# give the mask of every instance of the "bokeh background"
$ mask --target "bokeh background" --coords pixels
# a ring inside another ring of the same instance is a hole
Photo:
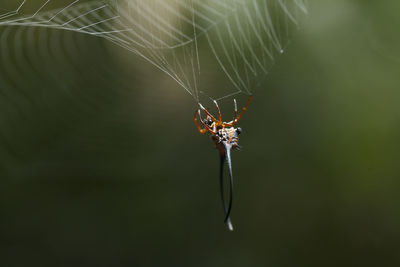
[[[167,76],[137,56],[119,47],[93,37],[65,32],[37,32],[29,37],[42,45],[40,50],[23,37],[1,42],[0,83],[0,266],[20,266],[400,266],[400,196],[400,141],[400,89],[400,25],[398,1],[319,1],[309,1],[309,13],[287,50],[277,61],[260,87],[255,90],[253,100],[240,124],[244,131],[241,137],[242,151],[233,153],[235,199],[232,216],[236,231],[230,233],[224,225],[218,185],[218,154],[209,138],[199,135],[193,123],[193,112],[197,107],[192,97]],[[222,102],[225,116],[232,113],[232,98]],[[7,28],[7,36],[18,36],[23,30]],[[23,45],[24,55],[13,52]],[[204,86],[215,86],[219,81],[215,80]],[[246,95],[237,99],[244,103]]]

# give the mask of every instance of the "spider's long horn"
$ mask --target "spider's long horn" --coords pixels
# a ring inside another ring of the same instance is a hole
[[[223,142],[225,149],[225,155],[221,155],[220,172],[220,182],[221,196],[223,204],[224,211],[225,213],[225,217],[224,221],[227,225],[230,231],[233,231],[233,226],[230,218],[231,208],[232,210],[233,190],[233,177],[232,173],[231,154],[230,156],[231,149],[231,145],[225,142]],[[228,163],[229,179],[229,195],[228,206],[225,201],[223,181],[223,168],[225,161],[226,159]]]

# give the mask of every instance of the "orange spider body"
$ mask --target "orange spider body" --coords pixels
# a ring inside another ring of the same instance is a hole
[[[233,180],[231,158],[230,153],[231,149],[239,148],[238,141],[239,143],[239,134],[242,132],[240,127],[234,128],[235,124],[239,121],[243,114],[246,110],[252,97],[250,95],[247,102],[238,117],[237,115],[237,107],[236,100],[234,100],[235,107],[235,111],[233,120],[229,122],[223,122],[219,107],[216,101],[214,101],[218,112],[218,120],[205,108],[200,104],[200,108],[194,114],[194,121],[199,133],[204,134],[209,132],[214,143],[220,154],[221,163],[220,168],[220,179],[221,195],[223,206],[225,213],[225,218],[224,222],[228,225],[229,229],[233,232],[233,227],[231,222],[230,215],[232,205],[233,185]],[[228,165],[230,181],[230,194],[228,204],[226,203],[224,195],[223,168],[225,161],[227,161]],[[206,119],[201,119],[201,110],[203,110],[206,115]],[[199,124],[197,118],[197,113],[200,118],[200,121],[203,126],[203,129]]]
[[[215,106],[216,104],[219,119],[218,120],[205,108],[200,104],[200,107],[205,113],[207,117],[204,121],[201,118],[200,108],[194,113],[194,121],[200,134],[204,134],[208,132],[211,134],[211,138],[214,142],[221,155],[225,155],[226,149],[223,143],[229,144],[234,149],[239,147],[238,144],[239,138],[238,136],[241,132],[241,128],[234,128],[235,124],[239,121],[245,111],[246,111],[252,96],[249,96],[248,100],[246,104],[243,108],[238,117],[237,114],[237,109],[236,100],[234,100],[235,106],[235,111],[233,120],[229,122],[223,122],[220,110],[218,105],[216,101],[214,101]],[[199,115],[203,128],[199,124],[197,118],[197,114]]]

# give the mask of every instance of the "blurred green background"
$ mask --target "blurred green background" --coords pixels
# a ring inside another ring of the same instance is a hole
[[[8,41],[1,42],[0,91],[0,266],[291,266],[400,266],[400,213],[399,209],[400,145],[399,75],[400,67],[400,3],[396,1],[314,1],[309,1],[309,15],[284,54],[279,58],[261,86],[254,93],[254,98],[240,124],[243,130],[241,138],[242,151],[233,153],[235,200],[232,215],[235,231],[230,233],[224,225],[218,185],[218,154],[209,138],[199,135],[193,123],[193,112],[197,107],[191,96],[167,76],[134,54],[94,37],[65,32],[36,30],[34,35],[12,41],[24,30],[0,29]],[[224,103],[224,114],[232,114],[232,104],[230,99]],[[24,46],[24,54],[17,53],[19,46]]]

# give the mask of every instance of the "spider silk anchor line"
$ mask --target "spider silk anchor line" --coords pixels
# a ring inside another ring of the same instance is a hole
[[[239,148],[238,143],[241,129],[235,126],[247,108],[253,91],[259,85],[278,55],[285,50],[294,31],[298,29],[300,19],[307,14],[307,0],[114,0],[95,0],[91,1],[67,0],[61,3],[55,0],[21,0],[8,2],[7,6],[0,6],[0,36],[1,60],[6,61],[9,84],[18,84],[18,78],[30,73],[29,66],[41,63],[40,56],[46,53],[44,42],[46,35],[51,46],[62,46],[63,42],[62,35],[50,34],[56,30],[87,35],[106,40],[139,56],[166,74],[188,92],[201,107],[195,114],[194,120],[200,133],[209,133],[220,152],[220,172],[221,194],[225,215],[225,222],[232,231],[231,217],[233,186],[231,151]],[[236,99],[234,120],[224,123],[216,100],[231,98],[239,94],[250,95],[248,102],[237,117]],[[31,46],[41,50],[25,60],[23,51],[18,51],[17,57],[11,59],[6,49],[10,42],[21,42],[25,40],[39,43]],[[218,112],[218,119],[214,118],[201,104],[201,95],[211,95]],[[230,185],[228,201],[225,200],[223,177],[223,168],[227,161]],[[209,65],[216,66],[212,71],[215,75],[210,78],[202,68]],[[222,85],[210,86],[214,77],[224,77]],[[40,39],[33,38],[35,29],[40,29]],[[10,33],[13,28],[21,29],[14,35]],[[201,112],[206,113],[206,119],[201,119]],[[200,117],[201,128],[198,122],[196,116]],[[25,64],[24,60],[28,61],[32,64]]]

